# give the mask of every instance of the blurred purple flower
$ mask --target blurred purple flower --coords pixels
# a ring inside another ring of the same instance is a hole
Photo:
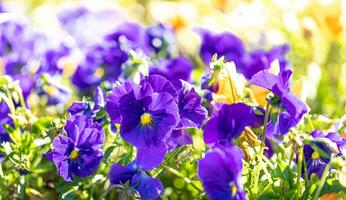
[[[0,104],[0,143],[4,142],[8,142],[12,141],[6,130],[5,131],[4,125],[8,125],[12,126],[14,125],[13,122],[12,118],[9,116],[10,112],[10,110],[8,106],[5,101],[1,101]]]
[[[226,61],[234,61],[237,66],[241,63],[241,58],[245,52],[245,48],[243,43],[240,38],[230,32],[216,33],[209,32],[208,30],[202,29],[198,31],[202,38],[202,43],[200,49],[200,54],[205,64],[209,64],[211,60],[213,55],[216,53],[219,57],[224,56]]]
[[[173,54],[174,50],[174,46],[175,36],[173,30],[169,27],[165,25],[160,23],[160,24],[146,28],[146,33],[148,42],[148,46],[150,46],[152,50],[153,49],[154,53],[159,54],[160,57],[169,57]]]

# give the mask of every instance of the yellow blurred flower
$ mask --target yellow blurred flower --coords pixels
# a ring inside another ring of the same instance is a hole
[[[216,102],[223,102],[229,104],[235,103],[236,102],[240,100],[243,95],[245,84],[245,80],[243,76],[236,72],[236,68],[234,62],[228,62],[230,63],[225,63],[225,66],[221,71],[218,76],[218,80],[217,81],[218,85],[218,89],[216,93],[213,93],[213,100]]]

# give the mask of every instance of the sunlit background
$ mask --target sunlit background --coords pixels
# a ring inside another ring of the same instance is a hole
[[[197,32],[201,27],[216,32],[230,31],[243,40],[247,50],[260,49],[269,49],[273,46],[286,43],[290,45],[289,59],[294,71],[294,87],[298,92],[300,97],[305,100],[314,114],[323,114],[330,118],[339,118],[345,113],[346,99],[346,1],[342,0],[190,0],[177,1],[173,0],[108,0],[88,0],[84,1],[72,0],[4,0],[1,5],[7,10],[12,12],[3,16],[0,20],[13,17],[33,27],[34,31],[43,32],[48,36],[50,45],[57,45],[62,40],[69,41],[70,39],[65,32],[69,30],[70,34],[75,35],[81,44],[86,41],[90,43],[100,41],[105,33],[110,32],[118,25],[125,21],[134,21],[146,26],[161,23],[171,26],[176,34],[178,49],[182,52],[173,52],[177,54],[183,54],[189,57],[194,63],[193,77],[195,82],[199,82],[202,75],[207,67],[198,55],[201,39]],[[69,9],[74,9],[82,6],[95,14],[73,23],[73,31],[61,26],[58,20],[58,15]],[[70,78],[74,72],[80,60],[79,52],[73,52],[68,59],[63,59],[59,62],[63,68],[63,75]],[[165,195],[171,195],[173,188],[178,189],[175,198],[179,200],[179,190],[189,186],[181,179],[176,179],[171,183],[168,176],[162,179],[165,185],[172,184],[172,187],[166,187]],[[40,106],[33,106],[33,112],[40,117]],[[29,98],[29,103],[36,104],[38,97],[33,96]],[[193,171],[193,166],[184,166],[184,173],[188,174],[189,170]],[[194,138],[196,145],[203,142],[201,138]],[[73,96],[71,102],[78,97]],[[190,194],[182,192],[183,196]],[[0,68],[0,75],[4,70]]]
[[[346,2],[341,0],[261,0],[248,0],[244,1],[236,0],[203,0],[173,1],[144,0],[140,1],[130,0],[108,1],[103,0],[93,1],[28,0],[22,1],[13,0],[4,2],[6,8],[26,16],[30,16],[30,22],[37,30],[46,32],[55,37],[63,37],[56,15],[60,11],[70,7],[82,5],[95,12],[100,12],[104,10],[112,10],[112,14],[104,18],[104,23],[97,22],[85,24],[80,24],[83,37],[97,40],[97,32],[110,30],[123,20],[131,20],[147,24],[153,24],[160,22],[171,25],[176,32],[178,40],[182,50],[193,58],[199,47],[200,39],[194,30],[199,27],[207,28],[216,32],[227,31],[234,33],[247,43],[246,49],[266,48],[267,49],[276,44],[288,43],[291,47],[289,57],[295,72],[295,80],[301,80],[302,96],[306,97],[311,108],[314,113],[325,113],[330,117],[337,117],[344,113],[346,98],[346,45],[346,36],[345,32],[346,20]],[[196,68],[201,67],[201,62],[196,62]],[[71,69],[66,71],[72,71],[74,66],[70,65]]]

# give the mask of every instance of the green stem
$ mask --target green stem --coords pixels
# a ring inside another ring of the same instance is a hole
[[[262,135],[260,151],[257,158],[258,164],[256,167],[254,178],[254,185],[253,190],[254,188],[254,194],[257,195],[258,193],[258,186],[260,171],[260,166],[259,166],[261,163],[264,150],[265,142],[266,133],[267,125],[269,120],[270,110],[270,104],[267,104],[266,107],[265,117],[264,121],[264,125]]]
[[[193,183],[193,181],[178,171],[173,168],[169,167],[170,166],[163,165],[163,168],[172,174],[178,177],[183,179],[187,184],[189,184],[194,187],[197,191],[202,192],[203,192],[200,188]]]
[[[312,122],[310,114],[307,114],[306,118],[307,118],[309,124],[312,132],[313,131],[315,130],[315,129]]]
[[[305,156],[303,153],[303,159],[304,173],[305,188],[309,188],[309,180],[307,170],[307,166],[305,158]]]
[[[297,193],[296,198],[298,200],[300,196],[301,192],[301,174],[302,170],[303,156],[303,146],[299,148],[298,163],[298,170],[296,184],[296,189]]]
[[[315,193],[313,200],[317,200],[323,187],[329,173],[330,167],[330,162],[325,168],[324,172],[323,173],[318,186]],[[331,160],[333,157],[332,155],[332,157]]]

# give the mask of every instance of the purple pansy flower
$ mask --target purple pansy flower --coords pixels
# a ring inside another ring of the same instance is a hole
[[[102,81],[106,80],[110,82],[115,82],[118,78],[122,72],[121,65],[126,62],[128,58],[128,54],[120,48],[117,44],[113,44],[105,42],[105,43],[93,46],[88,49],[84,59],[79,65],[76,70],[72,78],[72,82],[81,90],[89,90],[98,86]]]
[[[148,200],[153,200],[157,199],[162,195],[164,191],[164,187],[159,179],[155,179],[151,177],[144,171],[141,170],[144,169],[138,166],[136,162],[133,162],[127,166],[124,166],[117,164],[112,165],[108,176],[112,185],[119,185],[128,183],[131,189],[133,189],[135,194],[141,199]]]
[[[106,109],[113,123],[121,123],[120,135],[127,141],[140,148],[147,148],[151,146],[156,146],[162,144],[166,138],[177,125],[179,121],[179,113],[177,104],[172,94],[176,95],[174,88],[167,80],[160,76],[149,76],[138,85],[134,83],[126,83],[115,88],[108,98],[106,105]]]
[[[245,52],[245,48],[243,43],[240,38],[239,38],[235,35],[229,32],[218,33],[214,33],[210,32],[207,30],[201,30],[198,32],[200,32],[202,39],[202,43],[200,49],[200,54],[204,63],[209,64],[212,58],[215,53],[219,56],[224,56],[226,61],[234,61],[237,66],[241,63],[241,58]]]
[[[202,39],[202,43],[200,49],[200,54],[204,63],[209,64],[213,55],[217,53],[218,57],[224,56],[225,60],[229,62],[232,61],[236,64],[237,71],[241,73],[249,80],[253,75],[262,70],[269,69],[273,61],[277,59],[281,67],[288,67],[288,61],[285,57],[290,47],[286,44],[280,45],[274,47],[268,51],[262,49],[258,49],[248,52],[246,52],[243,42],[235,35],[229,32],[218,33],[213,33],[206,30],[200,31]]]
[[[280,62],[279,63],[280,67],[284,68],[288,67],[288,61],[285,57],[285,56],[289,49],[289,46],[286,44],[282,44],[284,45],[279,45],[274,47],[268,51],[263,50],[261,49],[255,50],[242,56],[241,63],[237,65],[237,70],[243,74],[247,79],[251,79],[252,76],[258,72],[270,68],[272,62],[276,59]]]
[[[238,147],[234,146],[216,146],[209,151],[198,163],[198,174],[203,184],[205,190],[211,200],[246,200],[246,195],[243,190],[241,181],[242,169],[242,163],[243,153]]]
[[[47,99],[46,105],[64,105],[70,100],[71,96],[71,91],[65,86],[61,84],[55,79],[46,74],[45,74],[41,76],[41,81],[37,82],[37,86],[38,94],[39,96],[43,96]]]
[[[237,103],[229,105],[225,104],[221,105],[221,109],[214,112],[212,118],[208,120],[204,129],[204,139],[205,143],[212,146],[218,143],[232,143],[232,141],[235,137],[239,136],[246,126],[251,126],[255,124],[255,117],[256,119],[255,113],[252,107],[242,103]]]
[[[174,44],[175,36],[172,29],[169,27],[163,24],[160,24],[146,28],[146,32],[148,43],[152,50],[153,48],[154,53],[159,54],[159,56],[168,57],[169,57],[173,54],[174,50]]]
[[[40,63],[40,67],[38,71],[40,73],[48,73],[51,75],[60,74],[63,72],[63,68],[62,67],[58,65],[60,59],[64,57],[69,55],[71,50],[66,46],[62,44],[56,48],[52,48],[45,50],[45,51],[42,56]]]
[[[129,49],[136,50],[141,50],[144,52],[148,52],[148,46],[146,43],[146,37],[145,30],[138,23],[130,22],[126,22],[119,25],[114,32],[106,36],[105,38],[107,41],[111,41],[115,42],[120,45],[122,49],[127,50],[131,50]]]
[[[96,171],[100,163],[103,156],[102,146],[103,146],[105,138],[105,134],[100,124],[83,115],[72,116],[68,119],[65,127],[66,135],[58,135],[53,141],[53,150],[45,155],[50,161],[54,163],[57,168],[59,174],[63,177],[65,181],[73,181],[73,175],[80,177],[87,177]]]
[[[326,135],[317,130],[316,130],[311,133],[311,135],[313,138],[312,143],[304,145],[304,154],[306,161],[307,167],[307,171],[309,178],[314,172],[320,179],[325,168],[330,161],[331,155],[332,153],[338,156],[344,155],[346,148],[346,139],[341,138],[339,133],[331,132]]]
[[[193,86],[187,82],[185,81],[181,81],[182,88],[179,90],[179,94],[178,105],[179,109],[180,121],[177,127],[176,126],[177,129],[182,128],[201,128],[207,116],[207,110],[201,105],[202,103],[202,99],[195,90]]]
[[[167,59],[162,59],[155,65],[150,68],[150,74],[157,74],[163,76],[172,82],[172,83],[177,89],[182,87],[180,80],[185,80],[183,81],[191,82],[191,74],[193,69],[193,65],[191,61],[188,59],[184,57],[180,56],[180,57],[173,58],[166,60]]]
[[[1,101],[0,104],[0,143],[4,142],[8,142],[12,141],[10,137],[6,131],[4,127],[4,125],[8,125],[13,126],[13,119],[9,116],[10,112],[10,110],[8,106],[5,101]]]
[[[268,137],[278,136],[282,136],[288,133],[289,129],[297,125],[301,119],[303,115],[307,112],[307,107],[290,89],[290,84],[292,73],[292,69],[282,69],[278,76],[272,74],[266,70],[261,71],[254,75],[250,81],[250,83],[260,86],[272,91],[275,95],[275,97],[271,99],[270,103],[282,108],[280,113],[277,119],[276,123],[270,123],[268,126],[267,133]]]
[[[104,97],[102,90],[100,87],[97,87],[94,93],[94,98],[93,105],[90,104],[92,104],[91,102],[81,101],[77,101],[73,102],[71,106],[67,109],[67,112],[71,115],[84,115],[90,117],[90,118],[95,117],[97,113],[100,109],[101,108],[105,106]]]

